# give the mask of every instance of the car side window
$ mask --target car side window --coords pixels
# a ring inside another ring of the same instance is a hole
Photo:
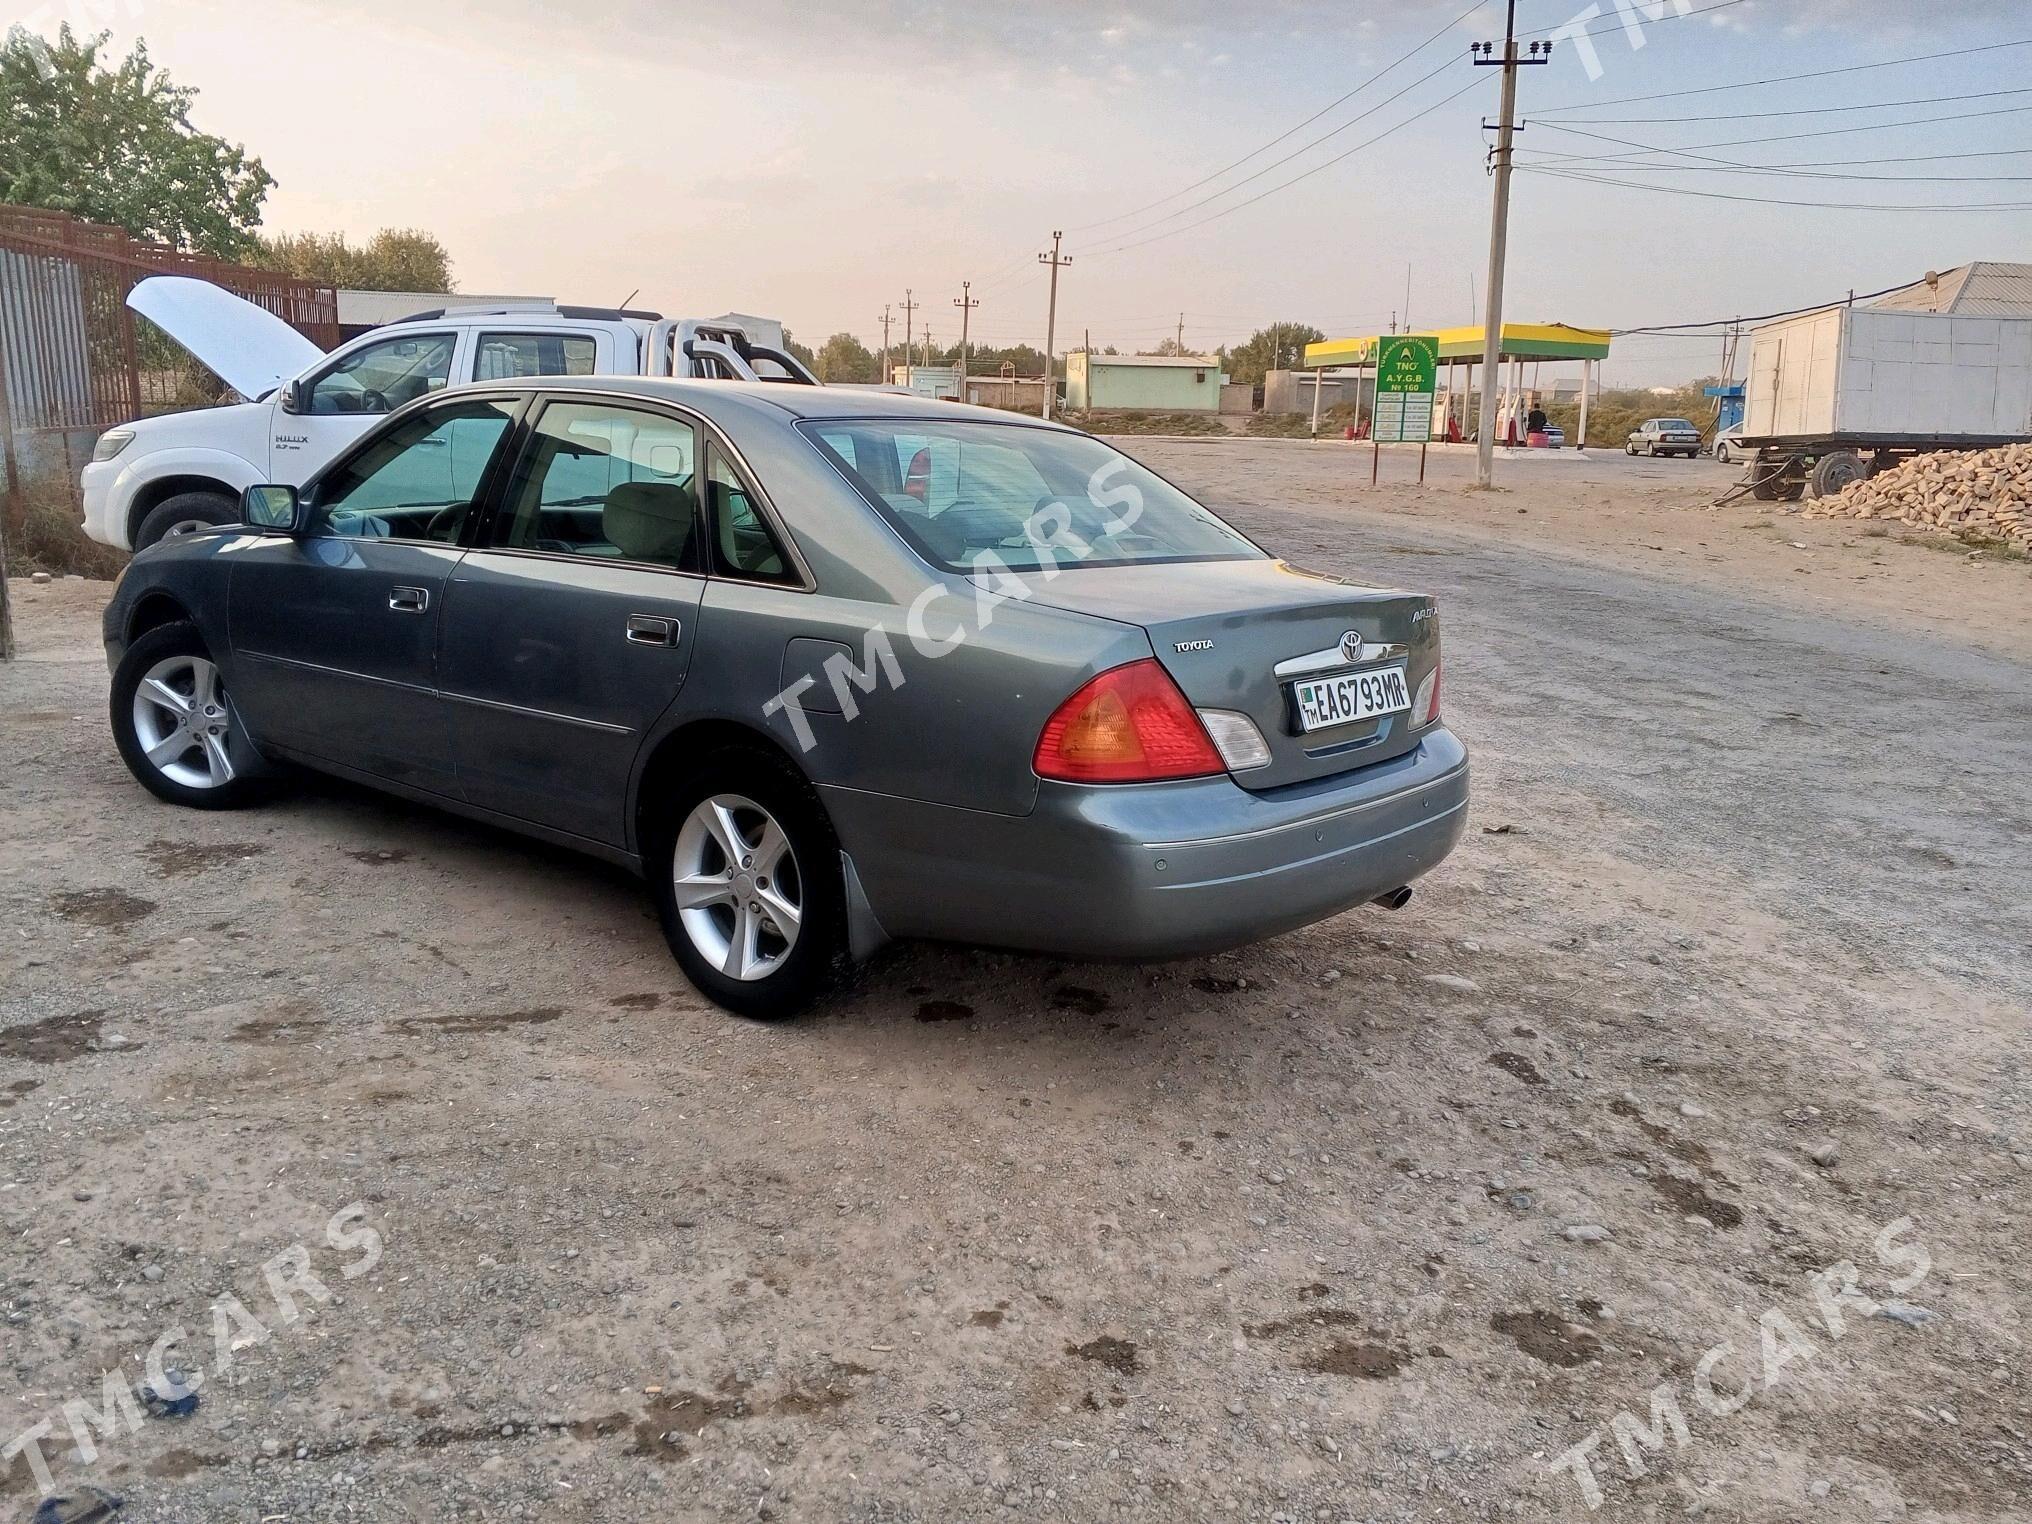
[[[758,511],[753,495],[718,444],[708,449],[707,488],[714,545],[713,566],[716,574],[748,580],[775,582],[796,582],[798,576],[770,527]]]
[[[446,333],[397,336],[351,352],[314,382],[307,411],[313,415],[385,413],[419,397],[445,388],[449,382],[456,335]]]
[[[509,398],[452,403],[420,411],[379,434],[317,484],[313,497],[309,534],[340,537],[456,543],[482,479],[513,418],[516,404]]]
[[[544,405],[491,530],[492,547],[659,565],[686,572],[703,572],[705,555],[696,495],[697,431],[692,424],[662,413],[595,403],[559,401]]]
[[[596,340],[592,335],[565,333],[488,333],[478,336],[474,380],[482,382],[510,378],[538,376],[588,376],[596,373]]]

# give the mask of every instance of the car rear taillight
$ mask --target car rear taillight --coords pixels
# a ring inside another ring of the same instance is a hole
[[[1421,682],[1413,697],[1410,725],[1412,729],[1422,728],[1438,721],[1440,710],[1440,697],[1443,663],[1437,662]]]
[[[1156,659],[1145,658],[1099,674],[1067,699],[1047,721],[1035,749],[1032,766],[1041,777],[1063,781],[1116,783],[1145,782],[1210,775],[1226,769],[1198,716],[1170,676]]]

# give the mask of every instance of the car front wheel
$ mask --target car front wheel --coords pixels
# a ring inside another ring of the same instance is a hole
[[[846,942],[845,898],[838,843],[815,791],[785,763],[760,749],[732,748],[711,754],[681,776],[669,794],[649,866],[666,937],[687,978],[718,1005],[740,1014],[766,1020],[791,1016],[825,993],[843,968]]]
[[[233,808],[249,802],[256,794],[255,767],[219,669],[194,623],[178,621],[149,630],[131,644],[118,665],[111,686],[109,719],[120,756],[138,781],[164,801],[199,808]]]

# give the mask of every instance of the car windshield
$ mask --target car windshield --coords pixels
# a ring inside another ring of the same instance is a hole
[[[1264,559],[1266,554],[1204,507],[1127,457],[1088,435],[1026,425],[926,419],[820,419],[799,426],[873,506],[928,562],[963,573],[996,563],[1013,570],[1098,564]]]

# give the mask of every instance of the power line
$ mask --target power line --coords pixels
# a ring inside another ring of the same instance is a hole
[[[1110,237],[1133,238],[1230,194],[1300,156],[1393,103],[1409,92],[1459,64],[1458,58],[1449,58],[1446,62],[1358,114],[1347,122],[1308,142],[1230,185],[1155,219],[1139,227],[1127,229]]]
[[[1754,196],[1656,185],[1569,169],[1520,165],[1519,170],[1544,176],[1702,199],[1715,199],[1735,202],[1838,210],[1916,212],[1955,211],[2015,211],[2032,210],[2032,201],[1961,203],[1884,203],[1834,202]]]
[[[1744,120],[1779,117],[1803,116],[1919,106],[2032,94],[2032,88],[2014,88],[1934,97],[1767,111],[1754,111],[1669,117],[1661,116],[1626,118],[1589,117],[1581,119],[1589,125],[1650,125]]]
[[[2032,45],[2032,38],[2004,42],[1776,77],[1685,89],[1540,108],[1539,115],[1585,110],[1751,88],[1888,68]]]
[[[1822,310],[1847,303],[1870,301],[1908,289],[1920,282],[1906,282],[1869,293],[1852,293],[1836,299],[1764,314],[1740,315],[1695,323],[1649,325],[1609,331],[1615,336],[1646,334],[1669,334],[1704,328],[1723,328],[1737,324],[1762,323]]]
[[[1465,94],[1480,83],[1479,78],[1471,78],[1462,88],[1447,96],[1426,111],[1405,119],[1380,133],[1248,199],[1197,220],[1143,239],[1094,251],[1089,257],[1099,257],[1132,249],[1192,230],[1257,203],[1314,175],[1383,140]]]
[[[1473,0],[1466,10],[1410,50],[1307,118],[1242,157],[1181,189],[1138,208],[1071,229],[1075,233],[1127,220],[1206,185],[1261,154],[1330,113],[1446,35],[1482,7],[1484,0]]]
[[[1853,134],[2009,114],[2019,114],[2032,110],[2032,106],[2014,106],[1964,113],[1954,113],[1896,122],[1856,124],[1791,134],[1761,134],[1753,137],[1688,145],[1683,148],[1653,149],[1646,152],[1685,154],[1690,151]],[[1551,122],[1538,122],[1540,126],[1564,132],[1575,132],[1579,130]],[[1604,157],[1627,159],[1632,155],[1614,155]]]
[[[1793,161],[1772,165],[1744,165],[1739,167],[1761,171],[1815,169],[1847,166],[1909,163],[2032,155],[2032,148],[1962,152],[1812,161]],[[1569,167],[1587,167],[1592,164],[1652,170],[1697,169],[1703,165],[1661,164],[1633,165],[1621,156],[1540,151],[1546,153],[1545,164]],[[1653,151],[1684,154],[1682,150],[1659,149]],[[1708,163],[1717,164],[1734,162],[1708,159]],[[1607,141],[1621,142],[1626,140],[1603,138]],[[1555,124],[1539,123],[1549,128]]]
[[[1681,149],[1645,144],[1637,141],[1553,123],[1540,124],[1566,135],[1588,138],[1644,152],[1702,161],[1698,163],[1637,163],[1622,155],[1560,155],[1533,164],[1532,168],[1586,170],[1619,169],[1644,172],[1699,170],[1709,172],[1763,173],[1789,178],[1874,181],[1898,183],[1953,181],[2025,181],[2029,176],[1946,176],[1931,172],[1920,176],[1831,174],[1815,169],[1751,164]]]

